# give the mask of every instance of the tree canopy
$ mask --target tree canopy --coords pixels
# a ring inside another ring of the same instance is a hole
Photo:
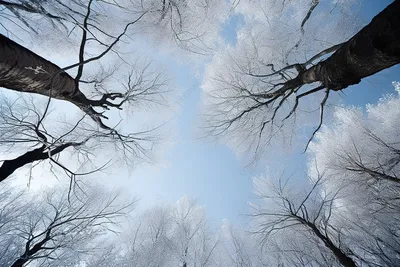
[[[400,83],[386,78],[382,84],[394,85],[389,94],[379,95],[381,84],[371,83],[380,99],[365,105],[372,94],[366,88],[359,102],[349,96],[354,88],[366,87],[364,81],[384,70],[395,69],[400,61],[400,0],[389,1],[380,11],[376,1],[367,11],[375,13],[367,20],[363,17],[368,0],[257,0],[247,1],[189,0],[0,0],[0,266],[37,266],[216,267],[284,266],[321,267],[400,266],[400,202],[400,145],[398,125],[400,114]],[[231,202],[231,209],[240,210],[233,202],[245,195],[246,186],[230,184],[236,191],[231,195],[225,191],[229,183],[222,175],[233,176],[233,167],[243,159],[253,167],[266,164],[252,173],[253,198],[248,199],[244,222],[230,221],[222,211],[216,224],[207,209]],[[196,115],[200,115],[201,134],[228,146],[230,150],[217,154],[197,140],[189,130]],[[201,168],[209,169],[208,176],[192,184],[186,182],[187,176],[199,177]],[[133,181],[124,183],[120,191],[113,190],[119,177],[130,174]],[[149,197],[144,181],[161,192]],[[204,191],[207,197],[196,199],[186,193]],[[132,171],[144,163],[155,172]],[[236,152],[237,162],[225,163],[231,152]],[[175,202],[170,200],[183,190],[185,195]],[[169,182],[173,174],[182,178],[178,183]],[[303,152],[290,162],[299,147]],[[177,163],[173,154],[181,154]],[[146,203],[136,209],[136,203]],[[152,178],[160,175],[164,180]]]

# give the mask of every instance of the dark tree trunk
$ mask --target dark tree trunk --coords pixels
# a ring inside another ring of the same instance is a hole
[[[74,143],[70,142],[61,145],[48,152],[45,151],[46,147],[42,146],[33,150],[29,151],[18,157],[14,159],[4,160],[2,165],[0,167],[0,182],[4,181],[8,177],[18,169],[22,167],[27,164],[32,163],[36,161],[48,159],[49,157],[60,153],[67,148],[73,146],[77,146],[83,143]]]
[[[13,90],[40,94],[48,96],[51,92],[51,97],[62,99],[73,97],[77,90],[74,79],[68,74],[62,71],[58,66],[54,64],[6,37],[0,34],[0,86]]]
[[[400,0],[396,0],[373,18],[371,22],[345,43],[333,54],[327,59],[299,74],[298,79],[302,80],[302,83],[322,82],[327,89],[339,90],[360,82],[362,78],[367,77],[396,64],[400,63]]]
[[[27,249],[24,254],[19,257],[11,266],[12,267],[21,267],[25,265],[31,258],[34,255],[44,248],[43,247],[50,239],[48,234],[45,238],[36,244],[31,248],[27,248]],[[27,246],[29,247],[29,243]]]
[[[17,91],[41,94],[41,95],[50,96],[57,99],[66,100],[80,107],[86,105],[90,102],[79,89],[76,82],[71,76],[56,65],[6,37],[0,34],[0,86],[9,89]]]
[[[345,267],[355,267],[357,266],[353,260],[353,259],[346,255],[346,253],[344,252],[331,241],[327,236],[323,235],[319,229],[312,223],[308,222],[306,222],[306,224],[313,232],[324,244],[334,255],[339,262]]]
[[[111,93],[103,94],[100,100],[96,100],[88,99],[79,89],[79,80],[73,78],[61,68],[8,38],[0,34],[0,87],[22,92],[35,93],[70,102],[78,107],[96,121],[101,128],[109,130],[114,130],[102,123],[101,117],[106,118],[102,113],[93,109],[93,107],[99,107],[106,110],[112,107],[121,109],[122,101],[118,104],[113,103],[108,100],[112,100],[124,98],[124,95],[120,93]]]
[[[14,262],[11,266],[12,267],[21,267],[25,264],[27,263],[28,259],[24,259],[20,258]]]
[[[24,154],[14,159],[4,161],[0,168],[0,182],[1,182],[11,175],[14,171],[23,166],[29,163],[31,163],[38,160],[45,159],[46,153],[43,153],[43,152],[45,148],[43,145],[42,147],[35,149]]]

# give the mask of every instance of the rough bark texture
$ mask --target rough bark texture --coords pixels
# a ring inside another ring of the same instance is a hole
[[[68,74],[61,71],[60,67],[54,64],[6,37],[0,34],[0,86],[13,90],[40,94],[45,95],[50,95],[51,90],[51,96],[58,99],[71,99],[79,89],[76,88],[74,79]]]
[[[108,99],[114,100],[117,97],[121,97],[121,94],[104,94],[100,100],[92,100],[87,98],[79,89],[79,81],[77,81],[56,65],[8,38],[0,34],[0,87],[22,92],[35,93],[70,102],[78,107],[99,123],[101,128],[110,129],[103,124],[99,118],[101,113],[96,112],[92,107],[116,107],[117,105],[110,103]]]
[[[327,59],[299,74],[298,78],[302,80],[303,84],[319,81],[323,83],[327,89],[339,90],[360,82],[362,78],[372,75],[382,70],[390,67],[400,62],[400,0],[396,0],[373,18],[371,22],[345,43],[333,54]]]
[[[98,107],[106,110],[110,108],[120,108],[125,101],[123,93],[111,93],[103,94],[100,100],[96,100],[88,99],[79,88],[79,78],[73,78],[61,68],[8,38],[0,34],[0,87],[22,92],[35,93],[70,102],[78,107],[96,121],[101,128],[114,131],[103,123],[101,118],[107,118],[102,113],[93,109],[93,107]],[[123,99],[118,104],[110,102],[110,100]]]

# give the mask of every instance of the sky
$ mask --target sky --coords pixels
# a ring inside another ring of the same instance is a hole
[[[306,172],[306,155],[296,151],[286,154],[277,152],[275,158],[267,162],[262,160],[257,164],[246,167],[246,163],[225,145],[202,138],[198,133],[201,93],[202,76],[206,62],[202,63],[196,70],[188,63],[176,62],[173,55],[165,55],[163,61],[167,64],[170,74],[174,77],[177,87],[182,88],[184,92],[180,106],[175,114],[176,126],[176,132],[173,143],[165,153],[165,158],[161,164],[150,164],[140,165],[132,171],[114,171],[113,176],[101,178],[101,182],[115,188],[121,188],[125,193],[140,197],[139,209],[159,204],[171,204],[186,195],[196,199],[198,204],[206,207],[209,218],[212,223],[218,224],[224,219],[241,224],[249,218],[245,215],[249,212],[248,202],[254,201],[252,179],[265,173],[269,166],[282,166],[288,174],[295,173],[302,177]],[[342,104],[364,106],[369,103],[376,103],[385,93],[395,93],[391,81],[400,80],[400,66],[395,66],[363,80],[361,83],[346,89],[340,93]],[[233,46],[236,42],[236,32],[245,21],[240,15],[234,14],[224,25],[220,33],[225,42]],[[360,16],[363,20],[368,21],[391,2],[387,0],[367,1],[361,10]]]
[[[306,172],[306,154],[302,154],[297,151],[287,154],[283,153],[269,162],[264,161],[246,168],[246,163],[235,155],[227,146],[205,139],[199,138],[196,128],[199,117],[201,94],[201,75],[196,77],[191,72],[191,66],[183,64],[170,64],[170,69],[174,74],[178,86],[186,90],[182,105],[177,115],[177,122],[178,132],[175,138],[175,145],[168,150],[166,160],[169,163],[165,166],[152,166],[140,167],[129,176],[122,176],[113,181],[123,186],[127,187],[140,197],[142,205],[147,206],[165,203],[173,203],[181,197],[186,195],[196,199],[198,204],[206,206],[209,218],[214,223],[219,224],[223,218],[236,223],[244,223],[248,220],[249,207],[248,203],[255,200],[252,181],[253,177],[264,175],[269,166],[280,166],[285,169],[286,174],[297,174],[302,177]],[[355,105],[364,107],[369,103],[375,103],[385,94],[394,92],[391,82],[400,79],[400,66],[394,66],[362,81],[360,84],[348,88],[341,93],[343,105]],[[222,27],[221,34],[225,41],[233,46],[236,42],[236,32],[243,22],[243,18],[236,14]],[[368,21],[392,1],[368,1],[362,9],[360,15],[363,20]]]

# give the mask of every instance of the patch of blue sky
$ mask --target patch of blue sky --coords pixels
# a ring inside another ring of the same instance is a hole
[[[245,23],[244,20],[243,16],[239,13],[235,13],[230,16],[230,17],[228,21],[224,24],[220,32],[220,33],[223,38],[223,39],[227,44],[234,45],[237,43],[237,33],[240,27]]]
[[[185,195],[189,196],[197,200],[199,205],[206,206],[209,217],[214,223],[219,224],[221,220],[226,218],[232,221],[244,221],[244,217],[239,214],[247,213],[247,202],[252,198],[252,177],[260,173],[262,169],[243,169],[243,165],[230,149],[223,145],[209,142],[203,139],[199,139],[196,133],[199,117],[199,108],[201,95],[200,78],[193,75],[191,68],[187,65],[170,62],[168,66],[171,75],[175,77],[177,86],[184,89],[183,101],[176,118],[177,122],[177,131],[173,145],[166,153],[165,166],[157,166],[139,167],[129,176],[123,175],[112,180],[140,197],[142,206],[147,207],[157,204],[173,203]]]
[[[197,136],[201,93],[201,82],[204,65],[196,70],[188,63],[183,63],[167,53],[163,53],[157,57],[157,61],[163,63],[168,69],[169,73],[174,79],[177,87],[183,91],[182,102],[176,117],[177,132],[174,139],[174,144],[166,153],[165,165],[161,166],[150,166],[144,167],[140,166],[129,175],[125,173],[113,179],[114,183],[139,196],[142,208],[150,207],[159,204],[173,203],[185,195],[195,198],[199,205],[206,206],[209,217],[213,223],[218,224],[224,219],[237,222],[246,220],[245,216],[240,215],[248,212],[248,202],[252,197],[252,177],[262,172],[264,168],[243,169],[243,165],[233,152],[223,145],[209,142]],[[236,44],[236,33],[243,21],[240,15],[233,15],[223,27],[221,33],[224,40],[232,45]],[[197,70],[200,74],[194,75]],[[105,177],[102,181],[107,182]]]

